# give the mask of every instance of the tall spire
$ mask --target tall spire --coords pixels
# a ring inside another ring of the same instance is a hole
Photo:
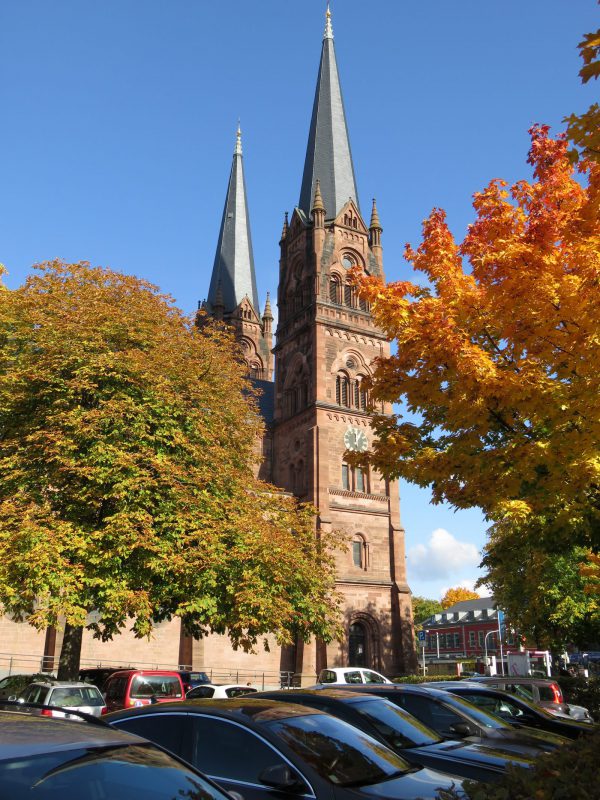
[[[238,123],[233,159],[208,296],[208,305],[210,310],[220,302],[226,315],[236,309],[247,294],[257,314],[259,314],[259,308],[249,220],[243,167],[241,131]],[[218,291],[220,295],[217,300]]]
[[[326,24],[323,38],[321,58],[312,115],[300,197],[299,206],[306,216],[310,216],[317,176],[320,180],[322,198],[328,217],[335,217],[350,197],[358,204],[358,197],[341,90],[335,55],[331,14],[328,5],[326,15]]]

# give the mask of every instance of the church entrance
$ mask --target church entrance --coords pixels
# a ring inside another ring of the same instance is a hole
[[[350,626],[349,633],[349,666],[356,667],[365,667],[370,666],[367,662],[367,632],[363,623],[355,622]]]

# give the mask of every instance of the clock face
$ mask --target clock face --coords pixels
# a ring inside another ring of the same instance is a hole
[[[368,442],[366,434],[361,430],[355,427],[349,427],[344,434],[344,443],[347,449],[349,450],[362,452],[366,450],[368,446]]]

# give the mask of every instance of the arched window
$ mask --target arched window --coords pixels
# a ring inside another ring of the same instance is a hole
[[[350,381],[348,376],[344,373],[339,373],[336,377],[336,404],[346,407],[350,407],[351,394],[350,393]]]
[[[354,307],[354,287],[347,282],[344,286],[344,305],[351,308]]]
[[[348,491],[352,490],[350,466],[346,463],[342,463],[342,488]]]
[[[365,538],[360,534],[355,534],[351,543],[352,561],[354,566],[363,569],[367,569],[367,557],[368,547]]]
[[[342,488],[345,490],[365,494],[369,494],[369,475],[367,469],[360,467],[352,467],[343,461],[342,466]]]
[[[330,279],[329,288],[330,301],[335,304],[341,304],[341,283],[340,278],[336,275],[332,275]]]
[[[349,666],[358,667],[364,667],[368,666],[367,641],[367,631],[364,625],[359,622],[355,622],[350,626],[349,633]]]

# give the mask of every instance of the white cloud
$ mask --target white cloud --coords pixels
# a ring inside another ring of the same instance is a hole
[[[426,544],[420,544],[410,548],[407,555],[409,574],[409,583],[411,574],[425,580],[434,580],[444,578],[452,580],[452,586],[463,586],[471,588],[473,580],[466,580],[459,578],[455,581],[452,576],[478,566],[482,556],[474,544],[460,541],[448,531],[442,528],[438,528],[432,532],[430,539]]]

